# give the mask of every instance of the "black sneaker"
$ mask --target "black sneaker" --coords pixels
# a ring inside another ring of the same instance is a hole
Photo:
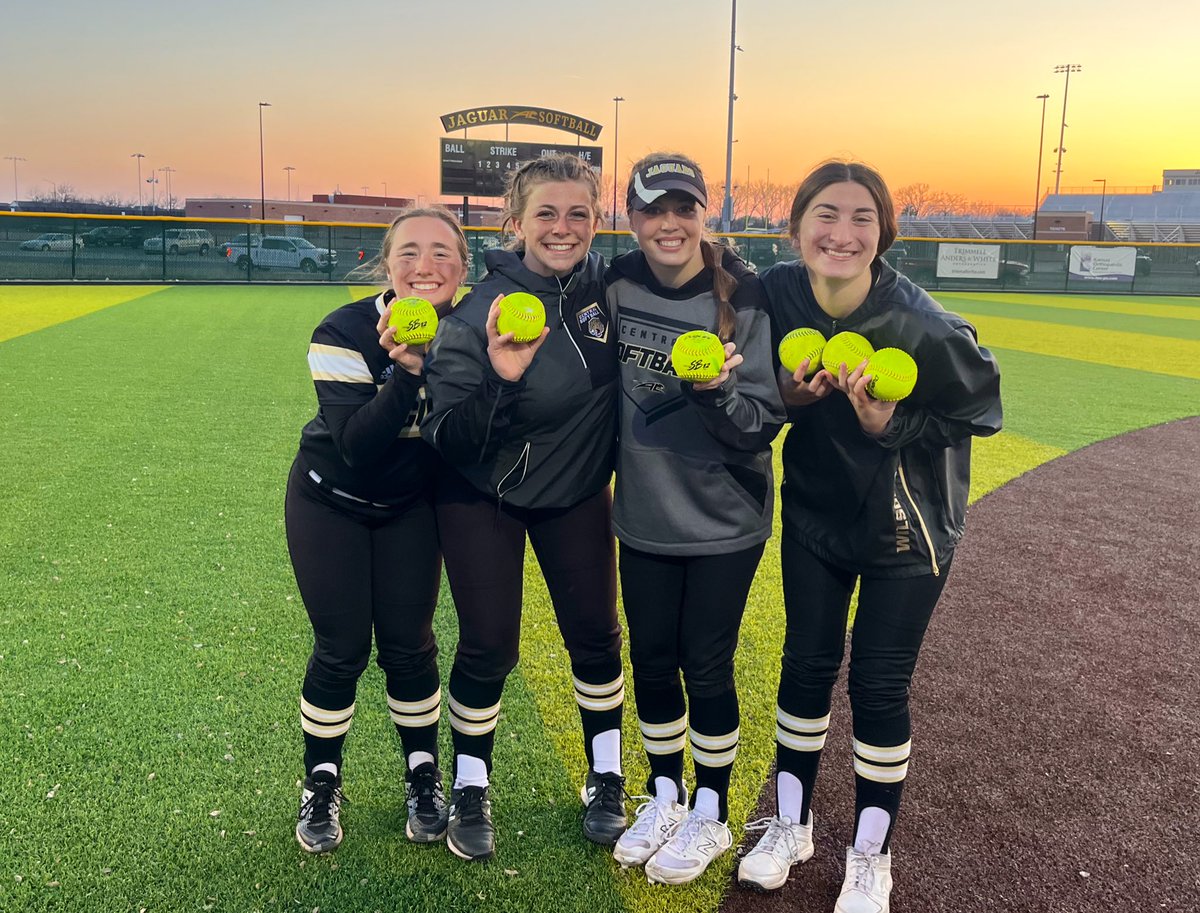
[[[608,846],[614,845],[628,825],[624,802],[626,794],[624,787],[625,780],[622,775],[614,773],[598,773],[589,769],[585,785],[581,791],[581,798],[585,807],[583,817],[583,833],[589,841]]]
[[[491,818],[491,804],[488,795],[488,787],[469,786],[459,789],[452,789],[446,833],[447,846],[454,854],[465,860],[483,860],[492,857],[495,851],[494,830]]]
[[[342,843],[343,831],[339,823],[340,807],[345,800],[341,790],[341,777],[325,771],[320,771],[304,779],[301,802],[295,833],[298,841],[304,850],[311,853],[322,853],[331,851]]]
[[[407,772],[407,811],[406,836],[413,842],[429,843],[441,840],[445,835],[447,827],[447,810],[444,796],[441,773],[433,762],[426,762]]]

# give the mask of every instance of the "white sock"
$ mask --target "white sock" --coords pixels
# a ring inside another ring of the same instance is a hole
[[[715,820],[719,820],[719,796],[713,789],[702,787],[697,790],[694,811],[705,817]]]
[[[454,789],[460,789],[469,786],[487,787],[489,782],[486,764],[482,759],[469,755],[461,754],[456,757],[457,765],[457,772],[454,784]]]
[[[805,824],[800,819],[803,802],[803,786],[796,776],[788,772],[780,772],[777,776],[777,794],[778,816],[782,818],[788,818],[792,824]]]
[[[327,762],[315,766],[310,773],[310,776],[318,772],[328,772],[336,777],[338,773],[338,764]]]
[[[654,778],[654,788],[656,800],[661,804],[671,804],[678,803],[680,798],[677,784],[674,780],[664,777],[658,776]]]
[[[621,735],[620,730],[614,728],[600,733],[593,737],[592,741],[593,759],[593,768],[596,773],[621,773]]]
[[[866,807],[860,813],[854,845],[855,852],[870,854],[880,854],[891,820],[890,815],[882,809],[877,807]]]
[[[431,753],[423,751],[415,751],[408,756],[407,763],[409,771],[414,770],[422,764],[434,762],[434,757]]]

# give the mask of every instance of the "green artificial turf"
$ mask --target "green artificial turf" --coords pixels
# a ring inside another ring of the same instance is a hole
[[[727,886],[732,853],[689,888],[649,888],[639,872],[624,872],[580,835],[578,790],[585,768],[567,658],[530,552],[521,664],[506,686],[497,741],[493,795],[500,853],[490,865],[465,865],[440,846],[414,846],[403,839],[403,786],[397,739],[386,712],[382,675],[373,665],[363,678],[346,758],[346,843],[333,855],[313,858],[298,851],[292,833],[301,770],[297,696],[312,637],[288,563],[281,522],[284,481],[302,427],[316,407],[304,353],[312,328],[327,311],[365,291],[336,287],[0,289],[0,325],[12,330],[0,346],[0,664],[4,823],[0,827],[0,909],[38,911],[427,911],[466,908],[521,911],[713,911]],[[1058,455],[1117,433],[1200,412],[1200,360],[1189,299],[1077,298],[1047,302],[946,296],[946,304],[974,319],[1002,365],[1006,431],[975,446],[972,500]],[[745,615],[737,663],[743,734],[731,792],[731,822],[738,837],[771,764],[782,623],[777,539],[768,545]],[[628,675],[625,760],[631,792],[639,792],[646,775]],[[435,623],[447,675],[457,629],[445,587]]]

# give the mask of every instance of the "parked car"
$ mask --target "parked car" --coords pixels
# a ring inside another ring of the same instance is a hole
[[[317,247],[303,237],[279,236],[264,236],[259,246],[246,248],[245,244],[231,244],[226,258],[240,269],[245,270],[252,264],[254,268],[263,269],[271,268],[298,269],[309,274],[318,271],[331,272],[338,260],[337,251]]]
[[[1200,260],[1197,260],[1195,267],[1196,275],[1200,277]]]
[[[143,245],[144,252],[162,254],[165,244],[166,252],[172,254],[184,254],[194,252],[201,256],[206,256],[215,245],[214,239],[209,231],[202,229],[166,229],[162,234],[146,239]]]
[[[113,225],[99,227],[86,232],[80,236],[84,245],[88,247],[121,247],[136,248],[143,245],[144,239],[144,228],[140,226],[134,226]]]
[[[1152,259],[1149,255],[1142,254],[1138,254],[1135,259],[1135,276],[1146,276],[1151,273]]]
[[[238,246],[243,248],[247,246],[247,240],[248,238],[250,247],[257,247],[261,245],[262,235],[257,233],[244,233],[238,235],[231,239],[220,244],[217,249],[220,255],[227,258],[230,256],[230,251],[231,247]]]
[[[19,249],[24,250],[49,251],[71,251],[73,244],[77,248],[83,245],[82,238],[65,233],[45,233],[37,237],[24,241],[19,245]]]

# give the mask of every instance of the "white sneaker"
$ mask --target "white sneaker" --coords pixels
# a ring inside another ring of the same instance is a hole
[[[770,817],[746,824],[745,831],[765,831],[755,847],[741,861],[738,871],[738,879],[740,883],[753,889],[764,890],[778,890],[787,881],[792,865],[806,861],[813,856],[814,850],[812,839],[812,813],[810,809],[807,825],[793,824],[788,817]]]
[[[669,840],[646,862],[645,870],[649,883],[684,884],[691,882],[705,871],[712,860],[728,850],[732,844],[732,837],[727,824],[701,814],[692,808],[688,813]]]
[[[647,796],[648,800],[638,807],[634,823],[617,839],[613,852],[614,859],[624,868],[643,865],[668,841],[687,814],[687,807],[677,802],[666,802]]]
[[[846,872],[841,893],[835,906],[835,913],[889,913],[889,896],[892,885],[890,853],[861,853],[848,846],[846,858]]]

